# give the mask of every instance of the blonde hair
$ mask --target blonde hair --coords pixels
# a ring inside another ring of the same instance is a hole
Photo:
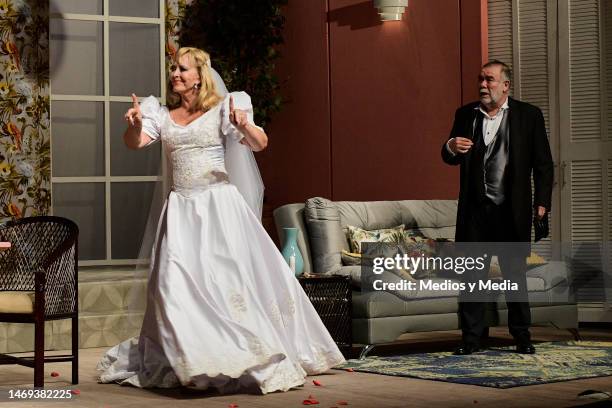
[[[177,63],[182,56],[188,56],[195,65],[199,75],[200,81],[199,93],[193,102],[192,109],[195,111],[199,110],[203,111],[207,111],[216,105],[221,100],[221,96],[217,92],[215,84],[210,71],[210,55],[201,49],[190,47],[182,47],[176,53],[174,59]],[[167,106],[171,109],[178,107],[181,101],[180,95],[172,91],[171,76],[168,78],[167,99],[166,97]]]

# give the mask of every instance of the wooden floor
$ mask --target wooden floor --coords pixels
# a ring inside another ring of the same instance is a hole
[[[275,393],[267,395],[249,395],[245,394],[222,396],[209,392],[199,392],[183,389],[160,391],[145,390],[111,384],[97,384],[95,366],[105,349],[82,349],[81,354],[80,374],[82,383],[71,388],[80,390],[80,394],[71,401],[61,401],[7,402],[7,388],[31,387],[33,371],[28,368],[16,366],[1,366],[0,371],[0,407],[42,407],[46,406],[77,407],[160,407],[167,408],[176,406],[195,407],[229,407],[234,404],[241,408],[303,407],[303,400],[312,396],[320,402],[315,407],[343,407],[343,401],[350,407],[379,408],[394,407],[571,407],[597,402],[593,400],[581,400],[576,398],[580,392],[590,389],[612,392],[612,377],[606,377],[513,388],[504,390],[475,386],[334,370],[327,374],[309,378],[305,386],[285,393]],[[374,349],[373,354],[391,354],[450,350],[459,339],[459,332],[439,332],[404,336],[401,344]],[[45,381],[48,388],[64,388],[71,387],[69,383],[70,367],[66,363],[47,364]],[[571,336],[563,330],[535,328],[533,332],[535,341],[571,340]],[[580,329],[583,337],[588,340],[612,341],[612,328],[592,327]],[[496,345],[510,343],[504,329],[493,329],[491,334]],[[316,378],[323,386],[316,386],[311,382]],[[59,377],[50,377],[52,371],[60,373]],[[593,405],[593,407],[612,406],[608,405]]]

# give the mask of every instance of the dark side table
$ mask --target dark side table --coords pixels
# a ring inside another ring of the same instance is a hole
[[[345,357],[350,357],[352,346],[352,316],[351,312],[352,298],[352,293],[350,280],[350,276],[332,275],[310,275],[306,277],[299,277],[298,280],[320,317],[323,323]]]

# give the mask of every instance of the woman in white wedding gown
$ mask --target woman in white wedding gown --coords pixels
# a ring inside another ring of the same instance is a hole
[[[292,272],[262,226],[258,217],[239,192],[225,166],[226,145],[238,141],[256,151],[265,148],[268,136],[253,123],[250,99],[245,93],[233,93],[223,98],[219,96],[212,78],[208,54],[195,48],[181,48],[176,55],[176,64],[171,73],[172,91],[168,108],[160,105],[154,97],[146,98],[140,106],[134,95],[134,106],[125,114],[128,125],[124,138],[128,147],[140,148],[161,139],[172,171],[172,186],[159,221],[152,257],[147,294],[147,305],[140,336],[125,341],[109,350],[98,364],[100,383],[119,382],[141,387],[173,387],[181,385],[204,389],[213,387],[224,393],[255,387],[263,393],[286,390],[304,384],[306,376],[323,372],[345,361]]]

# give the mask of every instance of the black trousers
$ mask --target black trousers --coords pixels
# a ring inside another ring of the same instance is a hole
[[[518,239],[515,231],[511,208],[505,202],[498,206],[488,199],[470,208],[467,241],[475,243],[474,248],[478,248],[478,252],[487,254],[486,267],[480,271],[473,270],[465,273],[461,276],[466,285],[488,280],[491,256],[496,255],[498,259],[503,279],[518,284],[518,290],[505,292],[508,312],[508,323],[509,331],[517,343],[526,343],[530,342],[529,328],[531,324],[531,317],[526,288],[526,257],[529,251],[528,246],[517,243]],[[459,312],[463,341],[467,344],[478,346],[481,338],[488,328],[485,319],[485,314],[487,303],[483,292],[470,292],[466,290],[460,294]]]

